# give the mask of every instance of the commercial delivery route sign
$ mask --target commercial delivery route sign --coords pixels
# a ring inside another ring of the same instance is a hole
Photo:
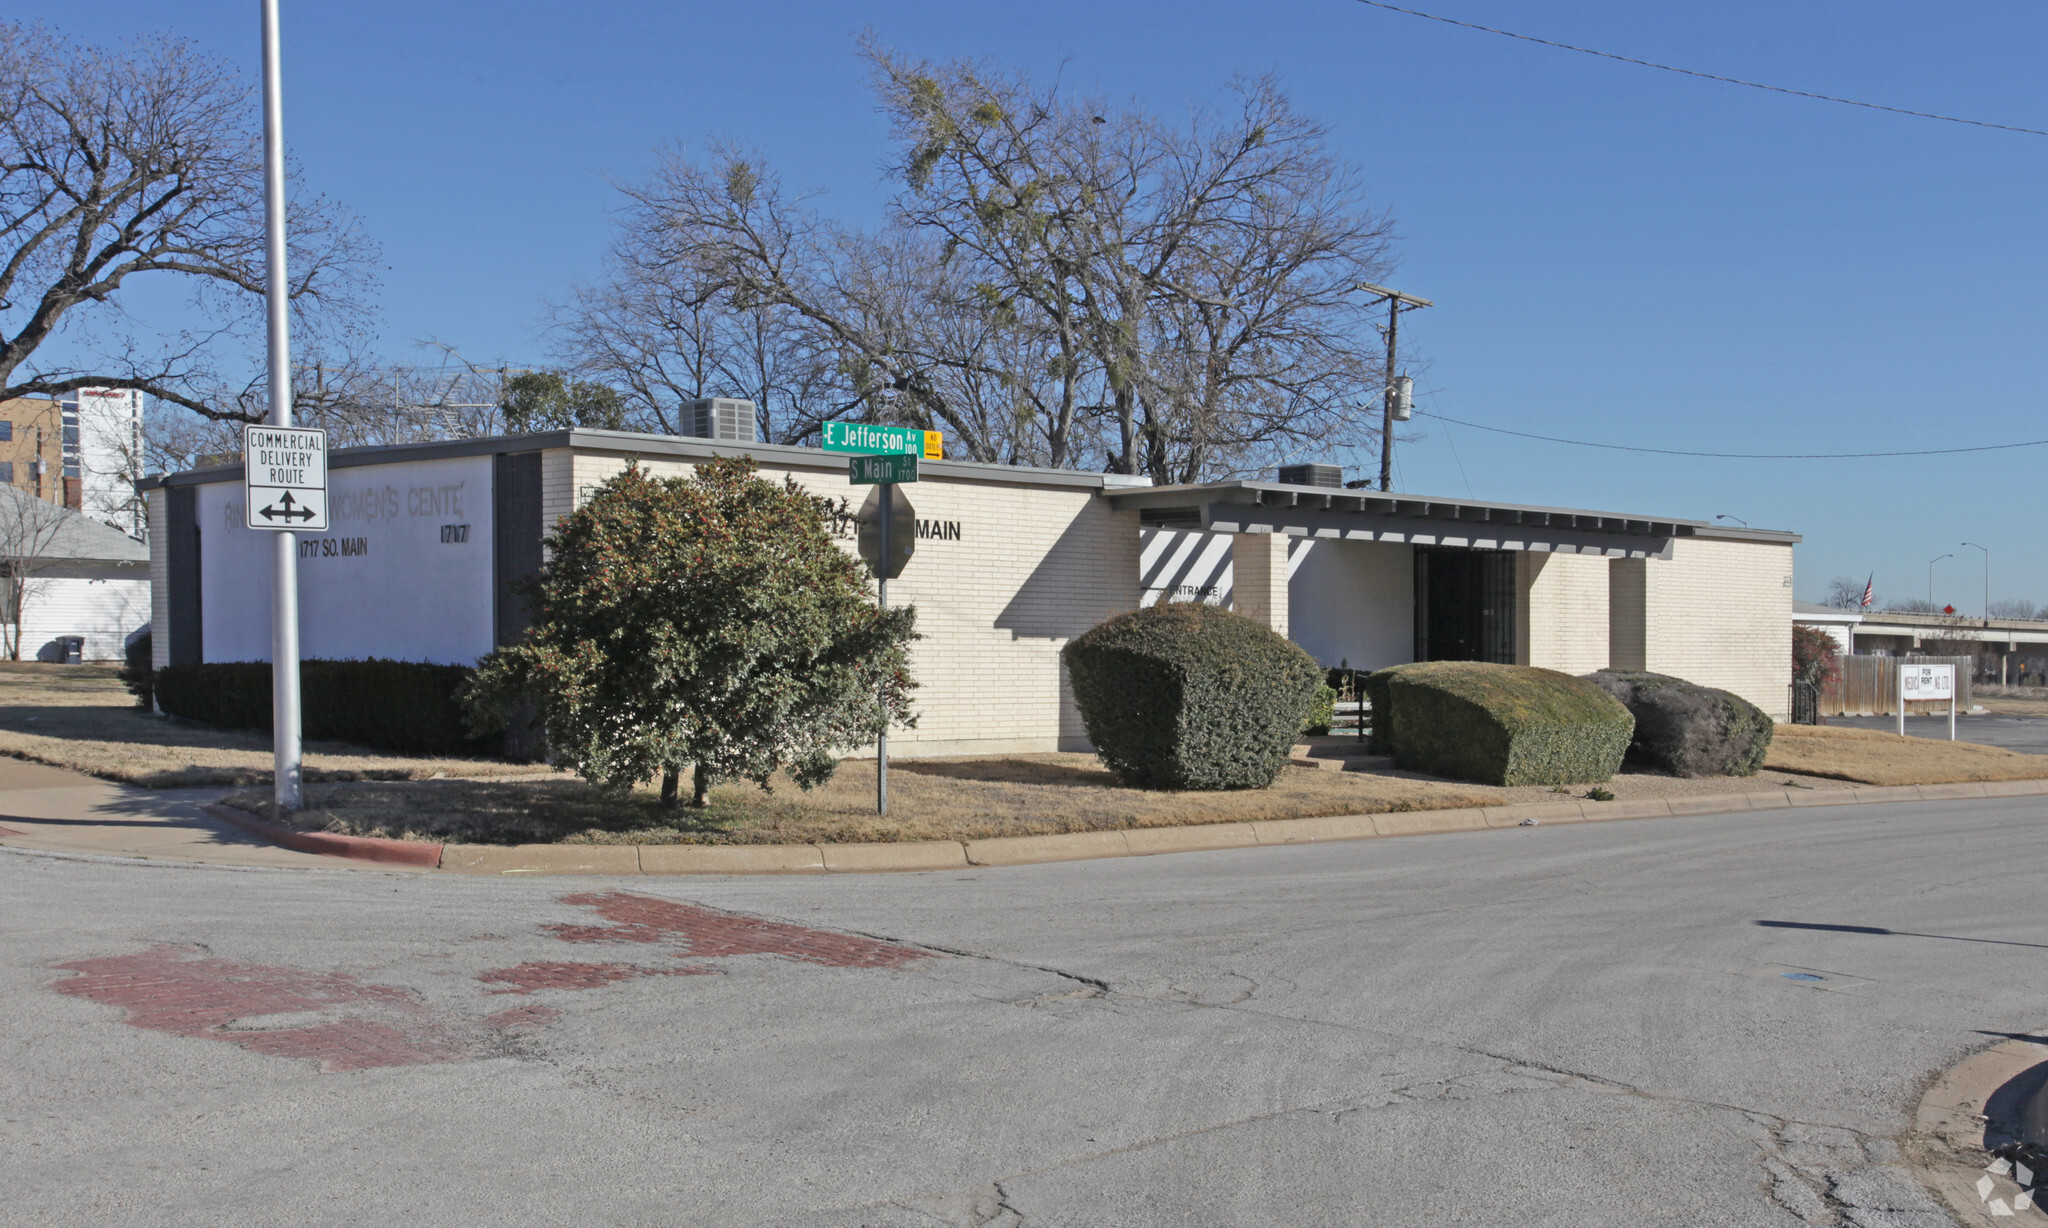
[[[327,485],[327,433],[324,429],[288,428],[253,425],[245,427],[246,524],[253,529],[323,532],[329,529],[329,505]]]

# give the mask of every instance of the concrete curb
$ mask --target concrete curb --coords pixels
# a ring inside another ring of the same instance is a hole
[[[213,803],[200,807],[209,815],[287,849],[383,864],[407,865],[434,868],[443,860],[444,845],[402,840],[352,836],[296,829],[229,806]]]
[[[1619,802],[1563,801],[1514,805],[1079,832],[960,841],[778,845],[436,845],[295,831],[237,811],[219,816],[291,848],[479,874],[768,874],[918,872],[1498,829],[1533,822],[1544,825],[1884,802],[1980,799],[2048,794],[2048,779],[2024,781],[1818,790],[1799,788]],[[301,841],[337,842],[330,848],[272,837],[272,829]],[[410,859],[383,854],[391,846],[414,853]],[[349,853],[343,847],[374,846]]]
[[[1999,1138],[2026,1138],[2030,1109],[2038,1113],[2040,1105],[2000,1103],[2007,1085],[2048,1064],[2048,1044],[2012,1037],[1975,1053],[1932,1078],[1916,1109],[1912,1129],[1904,1140],[1903,1157],[1925,1186],[1947,1205],[1959,1224],[1991,1226],[1997,1219],[2012,1217],[2009,1208],[2002,1217],[1992,1210],[1978,1183],[1986,1178],[1987,1144]],[[1991,1182],[1992,1193],[2009,1199],[2017,1187],[2008,1180]]]

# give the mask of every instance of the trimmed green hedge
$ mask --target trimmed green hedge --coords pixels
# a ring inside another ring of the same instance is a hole
[[[1298,647],[1259,622],[1215,606],[1190,602],[1160,604],[1109,619],[1070,643],[1062,652],[1084,724],[1104,764],[1124,782],[1139,787],[1181,789],[1263,788],[1270,785],[1288,759],[1323,677],[1321,667]]]
[[[1634,728],[1634,719],[1620,701],[1589,681],[1551,670],[1476,662],[1429,662],[1380,671],[1367,681],[1374,703],[1375,736],[1383,724],[1398,766],[1451,778],[1500,786],[1608,781],[1621,764]]]
[[[1395,755],[1395,715],[1391,692],[1392,681],[1402,673],[1430,663],[1414,663],[1385,668],[1363,676],[1358,684],[1369,707],[1367,749],[1370,754]]]
[[[1628,758],[1688,777],[1753,775],[1762,766],[1774,733],[1774,721],[1758,707],[1729,692],[1699,685],[1672,676],[1636,671],[1601,671],[1585,676],[1624,704],[1636,719]]]
[[[304,738],[346,742],[390,751],[434,755],[497,754],[502,739],[473,737],[456,695],[472,673],[469,667],[374,659],[370,660],[306,660],[301,662],[302,724]],[[169,714],[220,728],[268,730],[272,725],[271,668],[267,662],[240,662],[168,666],[155,672],[156,703]]]

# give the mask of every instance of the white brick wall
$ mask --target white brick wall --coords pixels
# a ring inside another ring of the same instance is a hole
[[[1682,537],[1675,542],[1671,561],[1649,560],[1645,568],[1645,668],[1732,692],[1756,704],[1775,719],[1787,719],[1790,672],[1793,554],[1790,544]]]
[[[1289,634],[1289,537],[1277,534],[1237,534],[1232,537],[1233,608],[1239,613],[1263,623],[1282,636]]]
[[[1137,513],[1115,511],[1101,494],[1080,489],[927,478],[904,489],[920,520],[959,524],[960,539],[923,538],[903,575],[890,583],[891,603],[916,605],[921,639],[911,649],[918,727],[890,733],[891,756],[1086,748],[1086,739],[1058,654],[1067,641],[1105,618],[1138,606],[1140,538]],[[562,485],[579,503],[591,489],[627,466],[625,456],[580,452],[561,467]],[[849,485],[843,470],[763,470],[761,475],[777,482],[787,472],[811,493],[845,499],[856,510],[872,488]],[[544,458],[544,525],[570,505],[553,484],[556,473]],[[694,468],[689,462],[640,458],[641,469],[657,476],[685,475]]]
[[[1517,620],[1517,663],[1579,675],[1607,667],[1609,660],[1609,560],[1602,555],[1531,552],[1516,553]]]

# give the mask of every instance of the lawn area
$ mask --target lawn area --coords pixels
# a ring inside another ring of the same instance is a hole
[[[760,844],[958,839],[1479,806],[1505,802],[1500,792],[1463,784],[1288,766],[1270,789],[1220,792],[1147,791],[1120,786],[1091,754],[1048,753],[976,758],[910,760],[891,763],[888,818],[875,814],[875,770],[872,760],[844,760],[831,782],[806,794],[784,778],[770,794],[750,784],[718,786],[707,810],[662,809],[652,788],[610,799],[571,779],[534,782],[455,780],[381,784],[330,784],[307,787],[300,826],[349,834],[466,843]],[[252,790],[223,799],[230,805],[268,815],[269,794]]]
[[[149,787],[269,785],[273,773],[270,738],[260,733],[223,731],[183,724],[140,710],[118,680],[116,666],[0,662],[0,754],[40,762],[119,782]],[[489,760],[434,758],[392,754],[341,744],[312,742],[305,745],[304,764],[306,781],[402,781],[443,776],[555,776],[548,766]]]
[[[1909,737],[1879,731],[1780,724],[1777,728],[1765,764],[1766,771],[1783,771],[1877,785],[1907,785],[2048,778],[2048,756],[2025,754],[1972,743]]]
[[[2048,688],[2031,686],[2025,687],[1980,685],[1973,688],[1973,701],[1987,711],[1995,714],[2048,717]]]

